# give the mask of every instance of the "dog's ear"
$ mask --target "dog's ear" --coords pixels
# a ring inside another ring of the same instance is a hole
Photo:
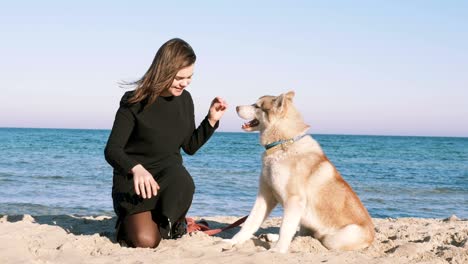
[[[292,101],[293,97],[294,99],[295,93],[294,91],[290,91],[286,93],[285,96],[288,100]]]
[[[286,106],[286,101],[288,100],[292,102],[292,100],[295,94],[294,91],[289,91],[288,93],[282,94],[277,97],[276,98],[274,104],[275,104],[275,108],[279,111],[277,112],[282,112],[283,110]]]

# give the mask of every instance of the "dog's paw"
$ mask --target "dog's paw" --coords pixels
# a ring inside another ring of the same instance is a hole
[[[269,252],[275,253],[279,253],[283,254],[288,253],[288,248],[286,247],[287,248],[277,246],[276,244],[274,247],[273,245],[273,247],[269,249]]]
[[[227,244],[233,246],[238,243],[235,242],[237,241],[235,241],[232,239],[223,239],[219,242],[225,244]]]
[[[220,241],[219,242],[219,243],[222,249],[222,251],[227,251],[232,250],[237,243],[231,239],[224,239]]]

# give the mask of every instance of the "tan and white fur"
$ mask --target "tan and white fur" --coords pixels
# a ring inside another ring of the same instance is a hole
[[[232,245],[238,244],[250,239],[278,203],[283,206],[284,212],[279,234],[279,240],[270,249],[277,252],[286,253],[299,226],[299,235],[310,235],[319,240],[327,249],[350,250],[362,249],[369,246],[374,238],[374,229],[372,221],[367,211],[356,194],[325,155],[318,143],[308,135],[288,145],[280,145],[264,153],[262,159],[263,164],[259,184],[259,189],[255,203],[246,221],[239,232],[232,239],[224,240]],[[306,133],[310,127],[304,123],[300,114],[293,105],[294,91],[276,96],[264,96],[258,99],[255,104],[236,107],[239,117],[250,121],[243,125],[244,131],[260,131],[260,144],[265,145],[278,141],[290,139]]]

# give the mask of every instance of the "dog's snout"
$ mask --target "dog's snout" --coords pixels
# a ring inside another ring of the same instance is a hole
[[[240,106],[236,106],[236,111],[239,112]]]

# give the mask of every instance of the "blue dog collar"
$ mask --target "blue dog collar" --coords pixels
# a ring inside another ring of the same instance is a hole
[[[299,140],[304,137],[308,135],[307,134],[303,134],[301,135],[300,135],[290,139],[277,141],[266,145],[264,146],[266,150],[270,149],[276,146],[286,143],[292,143]]]

